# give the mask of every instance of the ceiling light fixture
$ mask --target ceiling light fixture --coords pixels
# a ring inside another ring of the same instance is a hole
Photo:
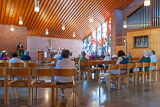
[[[73,37],[75,37],[75,32],[73,32]]]
[[[19,25],[23,25],[22,17],[20,15],[19,20]]]
[[[62,23],[62,30],[65,30],[65,25],[66,24]]]
[[[14,31],[14,25],[11,25],[11,31]]]
[[[48,29],[46,29],[46,35],[50,34],[48,33]]]
[[[35,0],[35,12],[39,12],[39,1]]]
[[[144,0],[144,6],[150,6],[150,0]]]
[[[127,28],[127,21],[123,21],[123,28]],[[126,0],[125,2],[125,9],[126,7]],[[125,11],[125,16],[126,14],[126,9]],[[126,18],[126,20],[127,20],[127,19]]]
[[[89,22],[93,22],[93,16],[91,12],[90,15]]]

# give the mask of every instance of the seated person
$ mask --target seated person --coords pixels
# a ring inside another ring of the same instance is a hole
[[[127,53],[127,57],[129,58],[133,58],[132,57],[130,53]]]
[[[62,51],[61,55],[63,59],[62,60],[58,60],[55,67],[57,69],[75,69],[75,62],[69,59],[69,54],[70,54],[69,50],[64,50],[66,49],[62,50]],[[72,83],[73,81],[73,77],[67,77],[57,76],[56,75],[55,80],[57,84],[61,84]],[[62,97],[64,97],[64,90],[62,87],[60,95]]]
[[[4,50],[1,52],[0,59],[1,60],[7,60],[7,54],[8,54],[6,50]]]
[[[70,59],[74,59],[74,57],[72,57],[72,52],[70,52],[69,60]]]
[[[147,51],[143,50],[142,55],[142,59],[141,57],[140,63],[142,61],[144,57],[144,53]]]
[[[105,56],[106,57],[102,60],[105,61],[111,61],[111,57],[109,53],[106,53]],[[105,66],[108,67],[108,65]],[[104,64],[103,65],[104,67]]]
[[[20,63],[22,61],[16,57],[18,57],[18,56],[17,52],[13,51],[15,52],[12,52],[12,57],[9,61],[9,63]]]
[[[78,62],[77,69],[79,66],[79,62],[87,62],[89,60],[84,56],[86,55],[85,51],[82,51],[81,54],[82,57],[81,57]],[[80,66],[80,70],[85,70],[87,66]]]
[[[97,52],[94,52],[93,56],[94,54],[95,58],[95,59],[99,59],[99,55],[98,57]]]
[[[62,60],[64,58],[61,56],[59,56],[58,60]]]
[[[58,51],[58,52],[54,57],[54,58],[58,58],[62,55],[60,55],[60,51]]]
[[[121,64],[128,64],[129,60],[128,62],[128,57],[124,55],[126,54],[121,50],[119,50],[118,53],[118,59],[116,63],[116,65]],[[118,70],[111,70],[111,74],[118,74]],[[121,74],[124,74],[128,71],[126,69],[121,69]]]
[[[27,50],[25,50],[24,55],[21,56],[21,60],[26,61],[27,60],[31,60],[31,59],[29,55],[29,51]]]
[[[114,51],[112,57],[112,58],[116,58],[117,57]]]
[[[150,51],[150,56],[151,62],[156,62],[154,63],[158,62],[157,57],[155,56],[156,52],[153,50]],[[152,70],[156,69],[155,68],[155,66],[152,66]]]
[[[148,51],[144,51],[143,55],[144,53],[144,57],[140,62],[140,63],[147,62],[151,62],[149,55],[150,57],[150,53]],[[149,69],[149,67],[145,67],[145,71],[148,71]],[[142,68],[139,68],[139,71],[142,71]]]
[[[101,54],[100,58],[105,58],[104,52],[102,50],[102,56]]]
[[[94,53],[92,52],[90,57],[89,55],[89,59],[95,59],[95,56],[93,55]]]

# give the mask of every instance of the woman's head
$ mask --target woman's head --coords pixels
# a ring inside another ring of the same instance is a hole
[[[149,57],[150,56],[150,52],[146,51],[144,53],[144,57]]]
[[[84,58],[86,54],[85,51],[82,51],[81,54]]]
[[[124,56],[126,54],[121,50],[119,50],[117,56],[120,57]]]
[[[13,51],[15,52],[12,52],[12,57],[17,57],[18,56],[17,52]]]

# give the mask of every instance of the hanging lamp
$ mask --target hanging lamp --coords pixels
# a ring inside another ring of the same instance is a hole
[[[23,25],[22,17],[20,15],[19,20],[19,25]]]
[[[75,37],[75,32],[73,32],[73,37]]]
[[[127,21],[125,21],[127,20],[123,21],[123,28],[127,28]],[[125,9],[126,7],[126,0],[125,2]],[[125,11],[125,16],[126,14],[126,9]]]
[[[62,23],[62,30],[65,30],[65,25],[66,24]]]
[[[35,12],[39,12],[39,1],[35,0]]]
[[[46,35],[50,34],[48,33],[48,29],[46,29]]]
[[[11,31],[14,31],[14,25],[11,25]]]
[[[93,22],[93,16],[91,11],[90,15],[89,22]]]
[[[150,0],[144,0],[144,6],[150,6]]]

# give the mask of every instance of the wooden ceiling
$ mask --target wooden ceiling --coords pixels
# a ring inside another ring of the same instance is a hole
[[[92,32],[94,28],[96,28],[110,16],[112,11],[116,9],[123,9],[133,1],[134,0],[39,0],[40,4],[40,10],[37,14],[34,10],[35,1],[33,0],[0,0],[0,24],[17,25],[19,26],[19,16],[22,16],[23,24],[22,26],[26,26],[27,28],[27,35],[36,36],[49,37],[60,38],[79,39],[83,39],[87,36]],[[91,11],[93,14],[94,22],[92,23],[89,22],[89,17]],[[65,29],[63,32],[62,27],[62,22],[66,23],[65,24]],[[49,29],[49,35],[45,35],[45,29]],[[73,32],[77,33],[75,38],[73,38]]]

